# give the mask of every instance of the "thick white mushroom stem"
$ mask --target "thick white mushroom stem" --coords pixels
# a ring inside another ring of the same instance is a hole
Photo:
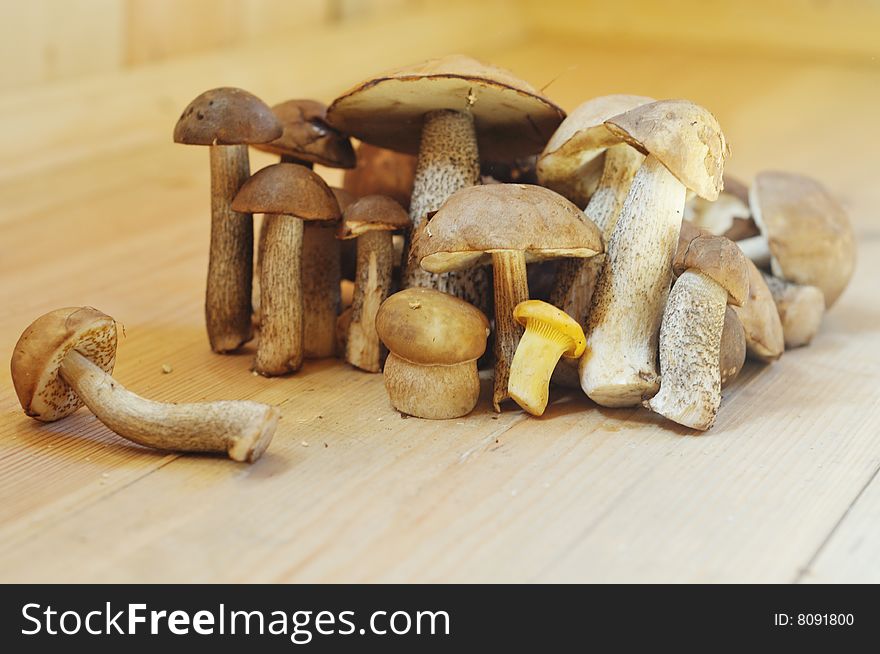
[[[471,361],[450,365],[420,365],[408,361],[390,353],[385,363],[384,372],[385,385],[392,405],[399,411],[405,414],[428,419],[449,419],[464,416],[471,412],[476,405],[479,397],[480,384],[476,361]]]
[[[479,155],[473,117],[470,113],[447,110],[439,110],[425,114],[409,212],[413,225],[413,234],[425,219],[427,214],[438,210],[451,195],[462,188],[478,185],[480,181]],[[406,267],[402,282],[402,288],[419,287],[436,289],[462,298],[486,312],[489,295],[489,283],[488,272],[480,267],[464,271],[436,274],[426,272],[408,255],[410,244],[408,240],[405,250]]]
[[[606,262],[598,281],[586,327],[587,353],[580,360],[580,378],[583,391],[598,404],[612,407],[635,406],[653,395],[658,387],[656,355],[659,329],[671,279],[671,263],[677,244],[685,200],[685,187],[653,156],[649,155],[636,173],[606,251]]]
[[[297,371],[301,367],[304,355],[303,336],[303,306],[301,266],[303,243],[303,221],[292,216],[267,214],[264,218],[262,229],[266,238],[261,269],[261,304],[262,310],[260,336],[254,367],[255,371],[266,376],[275,376]]]
[[[553,371],[563,354],[571,348],[572,340],[553,326],[543,321],[532,319],[528,324],[515,352],[511,366],[508,387],[509,396],[531,415],[542,416],[549,401],[549,383]]]
[[[274,407],[250,401],[225,401],[175,404],[150,401],[130,392],[95,364],[75,350],[71,350],[61,362],[60,375],[95,416],[110,429],[122,437],[144,446],[171,451],[225,453],[234,461],[253,462],[260,457],[271,440],[280,417],[280,411]]]
[[[235,350],[252,338],[251,291],[253,268],[253,214],[234,212],[231,207],[233,199],[250,174],[247,145],[212,145],[210,149],[211,183],[211,204],[212,216],[205,312],[210,346],[215,352],[223,353]]]
[[[336,225],[325,226],[318,223],[311,223],[304,226],[302,257],[303,321],[303,340],[305,357],[312,359],[328,358],[335,356],[335,328],[341,300],[340,289],[341,272],[340,265],[340,243],[336,236]]]
[[[347,337],[345,358],[347,362],[356,367],[369,372],[381,372],[382,346],[375,328],[376,315],[381,304],[388,297],[392,281],[392,270],[394,254],[391,231],[368,231],[357,238],[356,280],[352,304],[351,320]]]
[[[745,256],[751,260],[759,268],[766,269],[770,268],[771,255],[767,239],[762,235],[757,235],[737,241],[736,242]]]
[[[695,429],[706,430],[714,423],[721,400],[720,347],[728,292],[710,277],[694,270],[688,270],[678,278],[669,296],[662,322],[659,340],[661,381],[659,392],[644,405],[676,423]]]
[[[493,398],[493,406],[496,412],[501,412],[500,403],[509,398],[508,387],[511,364],[524,329],[513,317],[513,310],[520,303],[529,299],[525,253],[521,251],[500,250],[492,252],[495,311],[495,337],[494,348],[495,360]]]
[[[824,294],[818,287],[791,283],[777,277],[764,273],[764,278],[772,296],[781,320],[785,347],[789,349],[808,345],[819,330],[826,308]]]

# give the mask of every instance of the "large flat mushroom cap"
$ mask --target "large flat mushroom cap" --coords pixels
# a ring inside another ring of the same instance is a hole
[[[815,286],[822,290],[828,308],[834,303],[846,287],[854,271],[856,251],[852,228],[845,210],[820,182],[808,177],[787,172],[765,171],[756,176],[751,193],[751,205],[754,218],[768,242],[771,255],[771,267],[774,275],[799,284]]]
[[[740,306],[746,301],[750,289],[749,272],[746,262],[746,258],[738,246],[726,237],[714,235],[697,227],[684,220],[679,235],[678,247],[673,260],[673,269],[677,276],[690,269],[695,270],[711,278],[728,292],[730,304]]]
[[[519,184],[494,184],[464,188],[453,194],[433,217],[423,223],[413,238],[414,255],[425,270],[434,273],[443,273],[491,263],[491,252],[503,250],[524,251],[527,262],[566,257],[588,258],[604,251],[600,230],[578,207],[554,191],[538,186]]]
[[[640,106],[607,120],[606,126],[620,138],[645,154],[652,154],[685,186],[707,200],[716,200],[723,187],[722,179],[725,160],[729,155],[729,147],[717,119],[705,108],[687,100],[663,100]]]
[[[206,91],[193,100],[182,113],[174,129],[174,142],[193,145],[233,145],[265,143],[280,137],[283,132],[282,126],[269,107],[261,100],[252,94],[242,89],[230,87],[223,87]]]
[[[482,63],[462,55],[452,55],[389,71],[364,82],[345,92],[330,105],[327,114],[327,121],[339,130],[372,144],[411,154],[418,154],[424,114],[443,109],[472,113],[474,120],[481,158],[486,160],[505,161],[540,152],[565,115],[564,111],[529,84],[503,69]]]
[[[355,238],[369,231],[396,231],[406,229],[412,225],[407,212],[394,200],[388,197],[379,195],[371,195],[359,199],[350,204],[343,212],[343,219],[338,234],[338,238],[345,239]]]
[[[749,275],[749,294],[741,306],[733,306],[744,328],[749,353],[763,361],[772,361],[778,359],[784,351],[784,339],[783,328],[776,304],[761,272],[752,261],[745,259]]]
[[[258,149],[279,155],[290,156],[300,160],[335,168],[354,168],[356,161],[354,150],[349,138],[332,127],[326,121],[326,106],[318,101],[306,99],[297,99],[284,102],[272,107],[273,112],[283,126],[283,132],[280,137],[267,143],[254,145]]]
[[[477,308],[458,298],[432,289],[410,288],[399,292],[387,298],[380,307],[376,317],[376,330],[381,340],[392,353],[412,363],[423,365],[453,365],[476,360],[484,353],[490,329],[486,316]]]
[[[76,394],[58,374],[61,362],[70,350],[74,349],[108,373],[112,372],[115,362],[117,335],[115,320],[92,307],[69,307],[52,311],[38,318],[23,332],[14,349],[11,361],[11,374],[14,387],[21,405],[27,415],[42,421],[54,421],[69,415],[81,407],[82,403]]]
[[[282,214],[292,216],[308,221],[334,222],[340,219],[339,205],[330,187],[316,174],[307,168],[298,164],[278,163],[264,168],[258,171],[248,179],[235,196],[232,205],[233,210],[246,213]]]

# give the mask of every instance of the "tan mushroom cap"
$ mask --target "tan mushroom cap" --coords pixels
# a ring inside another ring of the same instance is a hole
[[[749,274],[745,256],[737,245],[725,237],[713,235],[683,220],[676,252],[673,261],[673,269],[676,275],[680,275],[687,270],[696,270],[711,278],[728,292],[728,302],[733,305],[741,306],[748,296],[750,287]]]
[[[756,176],[751,193],[751,205],[754,218],[768,242],[771,255],[771,268],[774,275],[798,284],[815,286],[822,290],[827,307],[831,307],[846,287],[854,271],[856,251],[852,228],[845,210],[820,182],[805,176],[786,172],[764,171]]]
[[[415,256],[424,270],[434,273],[443,273],[491,263],[491,252],[503,250],[524,251],[527,262],[566,257],[588,258],[604,251],[600,230],[578,207],[554,191],[538,186],[519,184],[495,184],[464,188],[453,194],[435,214],[421,226],[414,237]]]
[[[607,120],[642,105],[654,102],[652,97],[618,94],[597,97],[582,103],[568,115],[547,143],[537,163],[537,176],[541,184],[571,198],[573,181],[589,175],[593,167],[602,163],[597,160],[606,149],[621,142],[621,138],[613,134],[603,123]]]
[[[394,231],[406,229],[412,224],[406,211],[395,201],[388,197],[377,195],[372,195],[358,199],[347,207],[343,214],[343,219],[337,237],[344,240],[358,237],[362,234],[371,231]]]
[[[564,111],[529,84],[503,69],[483,63],[462,55],[450,55],[386,72],[345,92],[329,106],[327,116],[328,122],[345,133],[372,144],[411,154],[418,153],[424,114],[443,109],[472,113],[474,120],[481,159],[504,161],[540,152],[565,115]]]
[[[488,320],[480,310],[466,302],[455,297],[432,289],[410,288],[392,295],[383,302],[376,316],[376,332],[391,353],[411,363],[422,365],[453,365],[476,360],[484,353],[490,329]]]
[[[401,153],[364,142],[359,144],[357,150],[357,163],[355,168],[345,172],[343,187],[357,198],[369,195],[384,195],[392,198],[408,210],[413,188],[417,160],[413,155]]]
[[[749,275],[749,293],[746,301],[735,309],[745,332],[749,353],[762,360],[769,361],[778,359],[784,351],[784,335],[781,320],[774,300],[761,271],[756,267],[752,261],[746,258],[746,264]]]
[[[27,415],[42,421],[54,421],[69,415],[81,407],[82,403],[76,394],[59,375],[60,365],[67,353],[73,348],[108,373],[112,372],[115,362],[117,335],[115,321],[109,316],[91,307],[69,307],[52,311],[36,319],[23,333],[15,346],[11,361],[11,374],[14,387],[21,405]]]
[[[729,147],[717,119],[705,108],[687,100],[662,100],[641,106],[609,119],[606,124],[610,131],[646,155],[651,153],[685,186],[707,200],[716,200],[723,187],[722,178],[725,160],[729,155]]]
[[[249,178],[241,188],[233,200],[232,207],[234,211],[250,213],[280,214],[292,216],[308,221],[321,221],[330,222],[339,220],[340,212],[338,203],[332,191],[320,177],[306,167],[296,164],[280,163],[263,168]]]
[[[285,101],[271,108],[283,127],[283,133],[279,138],[264,144],[254,145],[257,149],[280,155],[290,156],[300,160],[335,168],[354,168],[356,161],[354,150],[348,137],[330,126],[326,121],[326,105],[315,100],[303,99]]]
[[[193,145],[233,145],[266,143],[281,136],[283,131],[282,125],[267,105],[254,95],[242,89],[230,87],[223,87],[206,91],[193,100],[182,113],[174,129],[174,142]]]

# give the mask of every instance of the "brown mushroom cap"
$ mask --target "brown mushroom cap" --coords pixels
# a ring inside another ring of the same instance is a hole
[[[701,106],[686,100],[664,100],[640,106],[610,119],[605,123],[610,131],[646,155],[651,153],[684,185],[705,199],[715,200],[723,187],[722,177],[725,160],[729,154],[729,147],[717,119],[706,109]]]
[[[808,177],[787,172],[768,171],[757,174],[751,193],[753,215],[768,242],[771,255],[771,267],[774,275],[799,284],[816,286],[823,291],[827,308],[834,303],[846,287],[854,271],[856,251],[852,228],[845,210],[820,182]]]
[[[407,213],[397,202],[390,198],[378,195],[371,195],[359,199],[348,206],[343,213],[343,220],[337,235],[342,240],[356,238],[367,231],[394,231],[406,229],[412,224]]]
[[[272,107],[273,112],[283,126],[283,133],[279,138],[264,144],[255,145],[257,149],[280,155],[290,156],[302,161],[310,162],[334,168],[354,168],[356,161],[355,155],[350,139],[326,123],[326,105],[315,100],[301,99],[285,101]]]
[[[357,197],[345,189],[336,187],[331,187],[331,190],[339,206],[340,212],[344,212],[357,198]]]
[[[11,361],[11,373],[13,384],[22,407],[27,415],[43,421],[59,420],[75,411],[83,405],[77,395],[59,375],[59,368],[66,354],[73,348],[108,373],[112,372],[115,362],[117,336],[115,320],[92,307],[69,307],[52,311],[38,318],[24,331],[14,349]]]
[[[281,136],[283,131],[282,125],[266,104],[251,93],[238,88],[224,87],[206,91],[194,99],[182,113],[174,129],[174,142],[193,145],[233,145],[266,143]]]
[[[455,297],[432,289],[410,288],[392,295],[383,302],[376,316],[376,330],[381,340],[392,353],[411,363],[422,365],[453,365],[478,359],[485,351],[490,323],[481,311],[468,303]]]
[[[426,113],[443,109],[472,113],[474,120],[480,154],[483,159],[502,161],[540,152],[565,115],[564,111],[542,95],[533,87],[506,70],[482,63],[462,55],[451,55],[386,72],[345,92],[330,105],[327,114],[328,122],[342,131],[369,143],[415,155],[419,149],[423,119]]]
[[[442,273],[490,264],[492,251],[505,250],[524,251],[527,262],[566,257],[588,258],[604,251],[600,230],[578,207],[554,191],[538,186],[518,184],[495,184],[463,188],[453,194],[433,216],[421,226],[414,237],[414,255],[425,270],[434,273]]]
[[[357,148],[357,163],[355,169],[345,171],[343,187],[357,198],[369,195],[384,195],[392,198],[408,210],[413,189],[416,164],[416,158],[412,155],[397,152],[366,143],[360,143]]]
[[[308,221],[321,221],[332,222],[340,219],[339,205],[332,191],[322,179],[309,169],[297,164],[280,163],[263,168],[249,178],[241,188],[233,200],[232,207],[235,211],[249,213],[260,213],[289,215]]]
[[[752,261],[746,258],[746,264],[749,275],[749,292],[747,300],[735,309],[745,331],[749,354],[764,361],[772,361],[778,359],[784,351],[784,337],[782,323],[774,300],[761,272]]]
[[[677,276],[689,269],[699,271],[712,279],[728,292],[728,303],[741,306],[747,297],[750,289],[749,274],[745,257],[737,245],[723,236],[715,236],[683,220],[676,252],[673,261],[673,270]]]

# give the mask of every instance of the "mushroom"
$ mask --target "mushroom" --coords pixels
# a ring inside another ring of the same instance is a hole
[[[528,300],[519,304],[514,308],[513,317],[525,330],[516,349],[511,365],[508,386],[509,396],[527,412],[536,416],[542,416],[548,403],[550,378],[561,356],[577,359],[584,353],[585,339],[581,326],[567,314],[553,305],[537,300]]]
[[[412,193],[416,166],[416,159],[413,155],[401,153],[364,142],[357,146],[357,166],[345,173],[342,187],[356,198],[372,195],[381,195],[389,197],[408,210]]]
[[[462,189],[451,196],[420,230],[413,240],[413,251],[417,261],[426,271],[437,273],[464,270],[475,266],[493,264],[495,316],[495,371],[493,407],[500,412],[500,403],[508,398],[509,368],[523,329],[513,318],[514,307],[529,298],[526,262],[568,257],[591,257],[603,251],[600,231],[579,208],[557,193],[539,186],[512,184],[493,184]]]
[[[606,250],[606,260],[593,296],[593,303],[585,329],[589,354],[581,358],[579,368],[582,388],[589,397],[599,404],[612,407],[637,405],[657,392],[657,345],[659,328],[670,285],[672,270],[671,264],[678,240],[687,188],[708,199],[715,199],[720,192],[722,171],[729,148],[714,116],[707,110],[686,100],[666,100],[643,105],[608,120],[605,124],[612,133],[647,155],[634,177]]]
[[[784,350],[784,333],[778,310],[762,273],[751,260],[745,259],[749,275],[749,295],[741,306],[733,307],[744,329],[748,357],[767,363],[774,361],[780,357]]]
[[[405,210],[392,198],[373,194],[355,201],[345,210],[338,234],[339,239],[357,239],[357,257],[356,280],[345,354],[346,361],[356,367],[371,372],[380,372],[382,354],[379,340],[375,327],[376,314],[391,290],[394,251],[391,232],[408,228],[411,224]]]
[[[736,178],[725,174],[723,178],[723,188],[716,201],[709,201],[696,195],[685,204],[684,219],[713,234],[725,236],[734,242],[760,234],[751,216],[749,205],[749,191],[747,186]]]
[[[149,401],[129,391],[111,376],[116,357],[117,335],[115,320],[92,307],[69,307],[52,311],[38,318],[24,331],[15,347],[11,362],[12,381],[21,405],[27,415],[41,421],[52,422],[68,416],[84,405],[108,428],[124,438],[144,446],[171,451],[224,453],[237,462],[255,462],[269,445],[280,417],[279,408],[251,401],[224,401],[178,404]]]
[[[384,369],[385,386],[392,404],[397,410],[405,414],[428,419],[448,419],[464,416],[472,411],[479,399],[480,385],[476,361],[484,353],[490,325],[484,314],[472,305],[450,295],[430,289],[410,288],[391,295],[381,306],[376,318],[376,331],[389,352]]]
[[[785,348],[789,349],[808,345],[818,331],[825,311],[825,296],[818,287],[791,283],[777,277],[764,273],[764,279],[776,305],[782,325]]]
[[[773,275],[790,282],[818,287],[824,294],[826,307],[831,308],[848,284],[855,266],[855,244],[852,229],[845,210],[820,182],[805,176],[783,172],[768,171],[757,174],[750,192],[750,201],[753,218],[762,235],[738,242],[748,257],[761,267],[768,262]]]
[[[734,309],[728,305],[725,311],[723,330],[721,338],[720,355],[721,386],[722,390],[739,375],[745,362],[746,354],[746,342],[744,329]]]
[[[212,220],[205,308],[208,336],[212,350],[221,353],[233,351],[252,338],[251,291],[253,264],[253,220],[251,214],[236,212],[231,207],[232,199],[250,174],[247,145],[271,141],[281,135],[282,127],[267,105],[254,95],[238,88],[218,88],[204,92],[193,100],[183,112],[174,129],[174,141],[178,143],[210,146]]]
[[[304,353],[304,313],[324,299],[311,297],[303,280],[305,273],[303,262],[304,234],[303,221],[328,222],[335,227],[340,215],[338,204],[332,192],[323,180],[309,169],[295,164],[279,163],[261,169],[245,183],[233,201],[233,209],[266,214],[262,225],[267,239],[261,269],[261,331],[254,367],[256,372],[268,376],[281,375],[300,369]],[[331,343],[334,337],[332,325],[330,331]],[[336,294],[340,290],[337,281]]]
[[[539,152],[565,113],[528,84],[502,69],[487,65],[461,55],[451,55],[388,72],[367,81],[342,94],[328,108],[328,121],[339,129],[369,143],[402,152],[416,154],[418,158],[409,212],[414,228],[418,228],[428,213],[437,210],[456,190],[478,184],[480,179],[479,160],[505,161]],[[485,308],[489,283],[485,271],[475,270],[439,278],[426,274],[405,254],[408,265],[403,278],[404,287],[421,286],[447,291]]]
[[[727,304],[741,305],[748,295],[749,281],[746,261],[740,249],[730,240],[720,236],[714,236],[684,222],[673,264],[674,271],[679,275],[670,292],[663,316],[659,337],[659,352],[661,381],[658,393],[645,402],[645,406],[673,421],[694,429],[707,430],[713,425],[721,400],[721,374],[720,351]]]

